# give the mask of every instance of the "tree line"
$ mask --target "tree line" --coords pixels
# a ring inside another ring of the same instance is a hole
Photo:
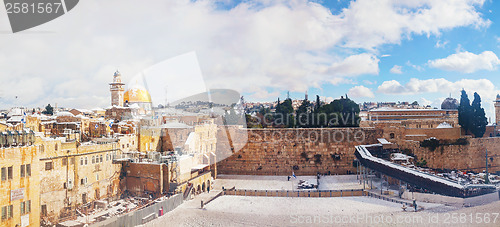
[[[485,133],[488,122],[487,117],[486,119],[484,108],[481,107],[481,98],[477,92],[474,93],[474,99],[472,105],[465,90],[462,90],[461,93],[460,106],[459,104],[458,112],[459,116],[458,117],[459,123],[463,130],[468,134],[473,134],[476,138],[483,137],[484,133]]]
[[[317,95],[314,103],[306,99],[302,100],[301,105],[294,111],[292,100],[288,98],[282,101],[278,98],[277,104],[273,113],[270,108],[263,108],[253,116],[248,114],[246,115],[247,127],[250,128],[266,128],[270,127],[275,128],[318,128],[341,127],[359,127],[359,123],[360,119],[359,114],[360,110],[358,104],[346,97],[342,97],[326,104],[321,102],[320,97]]]

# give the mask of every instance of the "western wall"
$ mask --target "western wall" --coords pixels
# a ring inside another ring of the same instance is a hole
[[[219,174],[260,175],[291,175],[292,171],[297,175],[315,175],[316,173],[347,174],[355,172],[357,168],[353,165],[355,145],[378,143],[377,138],[385,138],[396,143],[401,150],[416,155],[418,161],[425,160],[429,168],[446,169],[471,170],[475,172],[483,172],[485,165],[485,148],[488,149],[489,172],[500,171],[500,137],[482,138],[466,138],[468,145],[440,145],[434,150],[421,146],[419,141],[406,140],[402,139],[392,140],[387,137],[387,129],[379,128],[365,128],[291,129],[246,129],[228,128],[224,129],[218,128],[217,158],[219,162],[217,166]],[[450,136],[445,133],[437,139],[449,139]],[[432,136],[434,129],[427,129]],[[395,137],[405,138],[405,135]]]
[[[228,149],[226,143],[222,142],[217,145],[217,152],[234,150],[234,154],[220,161],[217,166],[219,174],[264,175],[289,175],[293,172],[297,175],[314,175],[318,172],[324,174],[346,174],[355,172],[357,168],[353,165],[355,145],[377,143],[376,139],[381,137],[381,131],[373,128],[353,128],[295,129],[233,129],[227,134],[231,137],[232,149]],[[227,135],[224,130],[219,130],[219,136],[223,137]],[[218,153],[218,158],[225,155]],[[244,138],[247,137],[247,142]]]

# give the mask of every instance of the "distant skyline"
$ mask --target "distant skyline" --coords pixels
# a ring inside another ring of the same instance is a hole
[[[316,94],[329,99],[338,98],[347,93],[355,102],[378,101],[417,101],[421,104],[439,107],[441,101],[450,95],[458,100],[462,87],[468,92],[471,102],[475,91],[480,94],[488,117],[493,118],[493,101],[500,88],[499,66],[500,36],[500,2],[489,0],[440,0],[398,1],[394,0],[324,1],[295,0],[291,1],[221,1],[164,0],[146,1],[116,0],[102,1],[90,0],[79,2],[78,6],[60,18],[26,31],[12,34],[4,7],[0,7],[0,109],[15,106],[42,107],[49,103],[72,108],[108,107],[110,102],[109,86],[114,72],[119,69],[126,83],[141,71],[163,60],[194,51],[197,55],[203,77],[208,89],[233,89],[241,93],[249,101],[274,101],[278,97],[285,98],[288,90],[293,99],[302,99],[307,90],[311,101]]]

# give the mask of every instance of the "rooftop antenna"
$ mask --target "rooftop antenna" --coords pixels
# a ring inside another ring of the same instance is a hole
[[[290,95],[288,90],[287,93],[287,99],[290,99]]]

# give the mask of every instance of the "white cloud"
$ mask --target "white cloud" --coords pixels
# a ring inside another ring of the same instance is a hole
[[[352,2],[348,8],[342,11],[342,17],[345,21],[346,25],[353,29],[346,29],[347,36],[346,45],[351,47],[372,48],[387,43],[400,43],[403,38],[407,38],[414,34],[439,35],[441,30],[445,29],[449,29],[460,26],[472,26],[477,28],[488,27],[492,21],[482,19],[481,14],[476,11],[475,7],[480,7],[484,4],[484,0],[476,0],[472,1],[468,0],[459,1],[455,0],[443,0],[439,1],[431,0],[407,1],[395,1],[387,0],[383,1],[363,0]]]
[[[252,101],[258,101],[273,100],[277,99],[279,97],[280,93],[276,91],[272,92],[270,92],[264,89],[257,89],[257,91],[256,91],[251,95]]]
[[[435,45],[436,48],[444,48],[448,43],[448,41],[444,41],[438,40]]]
[[[372,85],[377,84],[377,81],[363,80],[363,83],[367,85]]]
[[[342,76],[356,76],[366,74],[379,74],[379,66],[378,68],[379,59],[375,56],[371,54],[364,53],[357,55],[352,55],[344,59],[343,61],[334,63],[327,69],[326,73],[328,74]]]
[[[407,60],[406,65],[411,67],[417,70],[417,71],[421,71],[424,69],[420,66],[412,64],[409,60],[408,62]]]
[[[467,91],[475,91],[482,92],[490,96],[496,92],[495,87],[491,81],[486,79],[479,79],[475,80],[471,79],[464,79],[454,82],[449,81],[443,78],[422,80],[416,78],[412,78],[409,82],[402,86],[398,81],[393,80],[389,81],[384,81],[378,88],[378,92],[386,94],[411,94],[434,93],[442,93],[447,94],[451,92],[455,94],[460,92],[463,87]]]
[[[474,92],[476,92],[482,97],[482,104],[489,116],[494,116],[493,101],[500,92],[490,80],[486,79],[463,79],[455,82],[449,81],[443,78],[437,79],[431,79],[423,80],[412,78],[409,82],[403,85],[397,81],[393,80],[384,82],[378,87],[377,92],[385,94],[396,95],[409,95],[433,93],[445,95],[447,97],[450,93],[453,96],[458,98],[462,89],[468,92],[469,98],[472,102]],[[431,105],[436,107],[440,107],[440,99],[432,102]]]
[[[370,98],[376,97],[375,96],[372,91],[368,88],[364,86],[360,85],[362,86],[356,86],[352,88],[348,91],[348,95],[351,97],[357,98],[361,98],[365,97]]]
[[[454,54],[442,59],[431,60],[428,62],[429,66],[440,69],[450,71],[454,71],[466,73],[472,73],[481,70],[486,70],[491,71],[496,70],[496,66],[500,64],[500,60],[498,58],[496,54],[491,51],[485,51],[480,54],[476,54],[465,51]]]
[[[182,0],[170,1],[152,0],[145,3],[128,0],[90,1],[82,1],[67,14],[48,23],[19,34],[1,34],[0,39],[0,82],[3,86],[3,96],[11,97],[13,93],[22,93],[18,101],[19,105],[44,105],[57,101],[60,106],[89,108],[109,105],[109,84],[114,70],[119,69],[126,81],[145,68],[169,58],[195,50],[207,85],[211,88],[229,88],[244,93],[252,93],[254,87],[264,87],[278,90],[303,91],[310,87],[320,88],[324,83],[352,83],[352,77],[367,74],[379,74],[379,68],[375,49],[385,44],[399,43],[415,34],[437,35],[443,30],[464,26],[483,28],[491,24],[475,9],[483,6],[484,0],[458,0],[384,1],[360,0],[351,2],[347,8],[338,10],[336,14],[317,3],[303,0],[287,1],[244,1],[230,10],[219,9],[215,1],[200,1]],[[5,9],[0,6],[0,31],[10,30]],[[2,98],[0,107],[13,106],[15,100]]]
[[[396,74],[402,74],[402,66],[396,65],[394,65],[390,70],[391,73]]]
[[[433,102],[424,98],[420,98],[419,104],[422,106],[427,106],[433,104]]]

